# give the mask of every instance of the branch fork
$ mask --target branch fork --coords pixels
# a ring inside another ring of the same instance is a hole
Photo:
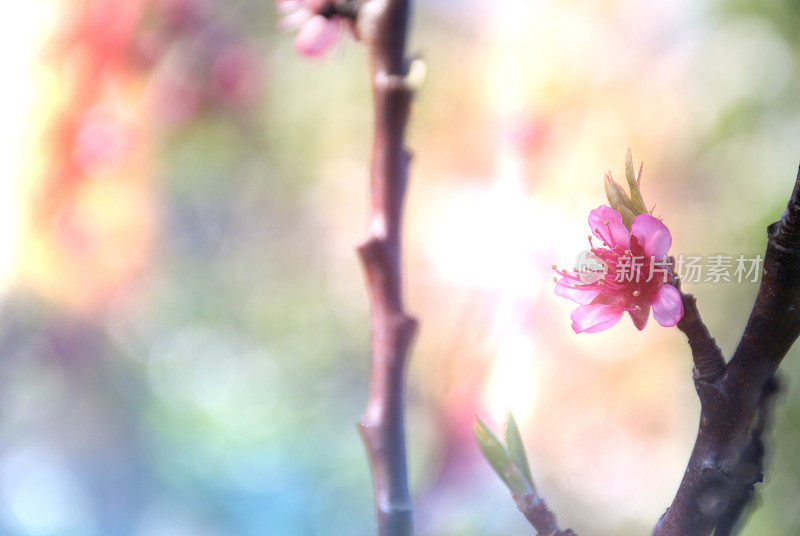
[[[781,361],[800,334],[800,173],[782,219],[768,227],[768,240],[762,280],[751,314],[739,344],[731,360],[727,363],[700,319],[694,298],[682,294],[686,315],[678,326],[687,336],[695,362],[695,383],[701,403],[701,419],[696,442],[683,479],[674,500],[655,528],[653,536],[706,536],[714,531],[715,536],[729,536],[753,497],[755,484],[763,479],[763,435],[768,426],[772,401],[779,388],[774,376]]]

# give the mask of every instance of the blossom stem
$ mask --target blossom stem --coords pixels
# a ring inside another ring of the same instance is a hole
[[[336,16],[344,18],[349,20],[355,22],[361,6],[365,0],[338,0],[338,1],[327,3],[323,6],[319,12],[319,14],[327,18],[331,18]]]
[[[716,380],[724,371],[726,364],[722,353],[716,342],[703,322],[697,307],[696,298],[692,295],[681,292],[681,298],[683,303],[684,315],[681,320],[677,323],[677,327],[686,335],[692,352],[695,370],[695,377],[708,382]]]

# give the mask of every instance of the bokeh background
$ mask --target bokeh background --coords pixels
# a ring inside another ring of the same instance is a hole
[[[9,8],[0,32],[3,84],[0,88],[0,289],[0,534],[18,536],[286,536],[371,534],[374,525],[368,469],[355,426],[365,402],[368,352],[366,296],[354,250],[364,227],[371,112],[364,50],[346,39],[322,62],[296,57],[290,36],[278,32],[271,0],[24,0]],[[621,178],[626,147],[644,164],[643,194],[673,231],[673,254],[752,256],[764,250],[766,225],[780,216],[800,161],[800,4],[795,0],[552,1],[536,0],[437,0],[417,5],[413,42],[426,61],[429,76],[416,101],[409,138],[415,154],[407,211],[406,264],[409,307],[423,322],[410,370],[408,439],[419,536],[512,535],[531,533],[503,486],[479,456],[469,426],[476,412],[498,426],[509,408],[519,419],[539,485],[563,523],[586,535],[646,534],[675,493],[694,439],[699,407],[692,386],[690,353],[680,332],[654,325],[638,333],[627,318],[607,333],[577,336],[568,327],[571,304],[552,295],[552,264],[569,267],[586,244],[588,210],[604,202],[602,175],[608,168]],[[788,355],[761,503],[743,535],[793,535],[800,527],[800,354]],[[688,283],[721,347],[730,356],[750,309],[755,283]]]

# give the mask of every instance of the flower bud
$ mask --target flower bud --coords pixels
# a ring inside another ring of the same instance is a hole
[[[630,198],[620,185],[615,182],[612,177],[610,172],[607,172],[604,179],[607,198],[611,207],[618,211],[620,207],[629,207],[631,203]]]

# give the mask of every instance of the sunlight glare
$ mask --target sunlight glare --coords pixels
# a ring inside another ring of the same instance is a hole
[[[55,12],[53,2],[46,0],[28,0],[14,4],[13,15],[7,18],[0,34],[0,62],[4,67],[4,81],[0,88],[0,117],[4,118],[0,125],[0,168],[3,178],[0,182],[0,289],[7,284],[15,259],[19,238],[21,216],[19,208],[19,186],[30,151],[29,138],[33,129],[28,123],[30,113],[37,88],[34,82],[37,56]]]

